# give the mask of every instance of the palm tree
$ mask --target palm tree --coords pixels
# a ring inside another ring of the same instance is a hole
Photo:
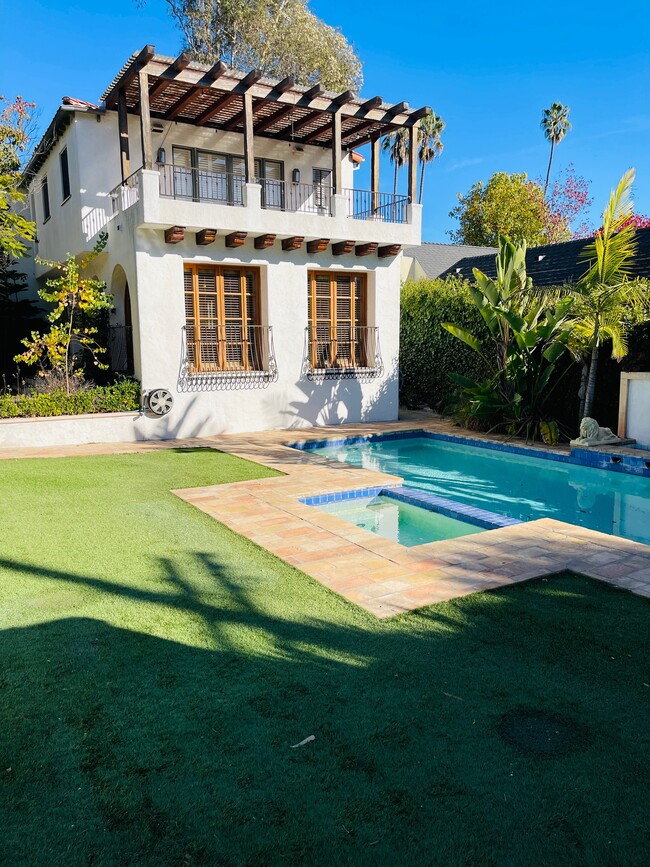
[[[544,109],[542,120],[540,124],[546,138],[551,144],[550,156],[544,189],[544,195],[546,195],[549,182],[550,175],[555,146],[561,142],[567,133],[572,128],[568,118],[570,108],[558,102],[553,102],[549,108]]]
[[[388,153],[391,162],[394,166],[394,186],[393,193],[395,196],[397,192],[398,174],[399,169],[408,162],[408,143],[407,132],[404,128],[400,128],[385,136],[382,140],[381,147],[383,151]]]
[[[418,153],[418,157],[421,168],[418,203],[422,204],[425,170],[427,163],[432,161],[442,153],[444,146],[440,137],[446,126],[445,122],[433,112],[422,117],[419,128],[420,138]]]
[[[600,347],[608,340],[612,340],[613,356],[619,360],[627,353],[627,338],[632,326],[648,319],[650,312],[648,305],[648,287],[646,281],[629,280],[631,262],[635,255],[637,247],[634,225],[630,219],[633,214],[631,190],[636,172],[632,169],[623,175],[616,190],[612,192],[603,214],[603,224],[593,240],[585,246],[581,260],[591,264],[574,289],[573,334],[574,355],[583,362],[583,382],[584,392],[581,396],[581,418],[590,416],[594,400]]]

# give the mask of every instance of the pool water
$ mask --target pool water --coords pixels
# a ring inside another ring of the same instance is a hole
[[[372,497],[362,497],[317,505],[320,510],[337,516],[363,529],[370,531],[408,547],[482,532],[482,528],[460,520],[382,495]]]
[[[409,437],[402,439],[379,440],[348,445],[344,444],[315,448],[314,453],[365,468],[401,476],[406,486],[427,491],[449,499],[523,521],[548,517],[650,544],[650,479],[637,476],[525,455],[521,455],[424,437]]]

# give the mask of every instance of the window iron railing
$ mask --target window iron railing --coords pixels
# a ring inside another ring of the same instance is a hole
[[[379,374],[384,371],[379,342],[379,331],[377,326],[364,326],[320,325],[307,327],[307,338],[308,372],[313,375],[341,375],[361,373]]]
[[[191,327],[185,329],[185,343],[186,373],[192,375],[200,374],[255,373],[274,375],[276,368],[276,362],[273,341],[272,327],[261,325],[211,325],[202,319],[201,324],[201,338],[195,338]]]
[[[348,189],[344,191],[348,199],[348,216],[359,220],[374,220],[395,223],[406,223],[408,215],[407,208],[410,201],[408,197],[387,193],[383,193],[365,190]]]

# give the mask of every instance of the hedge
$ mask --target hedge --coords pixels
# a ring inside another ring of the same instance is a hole
[[[139,409],[141,400],[141,388],[138,382],[131,380],[123,380],[106,386],[95,386],[68,396],[62,389],[49,393],[40,393],[17,395],[0,395],[0,418],[27,418],[96,413],[131,411]]]
[[[402,286],[400,334],[400,401],[411,409],[425,405],[440,411],[445,409],[453,395],[456,387],[448,374],[457,373],[479,380],[487,377],[486,365],[477,354],[443,328],[441,323],[447,321],[466,328],[482,340],[487,337],[487,329],[476,307],[472,305],[467,282],[462,279],[450,277],[446,279],[431,279],[407,282]]]

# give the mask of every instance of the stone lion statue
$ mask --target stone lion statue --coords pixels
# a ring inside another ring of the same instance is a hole
[[[579,437],[570,443],[571,446],[586,446],[612,444],[621,442],[620,438],[614,434],[610,428],[606,427],[600,427],[598,423],[594,418],[586,417],[581,420],[579,433]]]

